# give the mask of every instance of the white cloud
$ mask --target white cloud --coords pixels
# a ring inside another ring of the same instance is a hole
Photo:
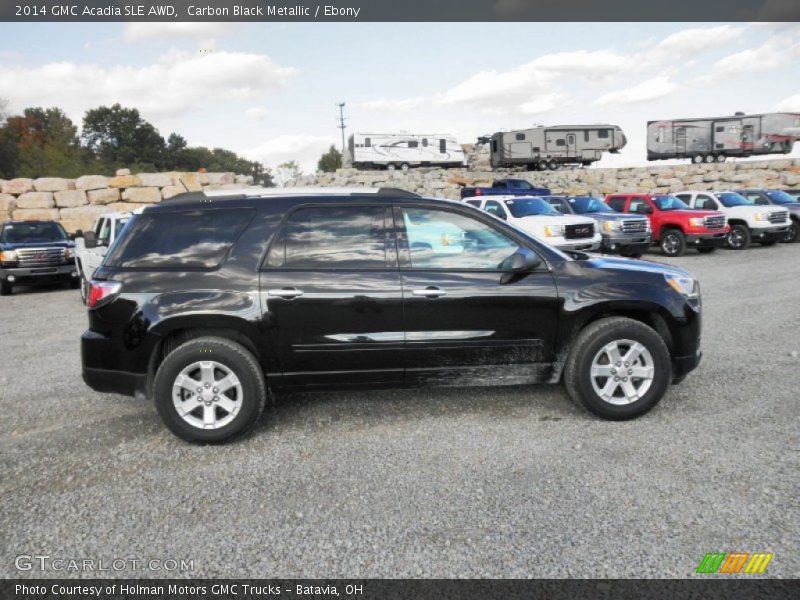
[[[337,140],[331,136],[307,134],[296,134],[292,135],[282,135],[268,140],[257,146],[244,151],[243,154],[252,160],[256,160],[274,167],[283,162],[295,159],[300,165],[303,171],[307,173],[315,171],[318,159],[332,144],[338,147]]]
[[[602,105],[627,104],[641,102],[655,99],[665,95],[677,89],[678,85],[667,76],[659,76],[650,79],[628,88],[614,91],[604,94],[597,99],[596,103]]]
[[[390,99],[379,99],[370,101],[366,101],[361,104],[362,107],[369,110],[394,111],[402,111],[417,107],[423,102],[423,97],[410,97],[412,98],[398,99],[394,100]]]
[[[60,106],[75,120],[80,121],[84,111],[102,104],[118,103],[139,108],[145,118],[178,116],[223,99],[245,100],[266,91],[281,88],[297,73],[296,69],[275,64],[267,55],[237,52],[192,53],[171,51],[161,56],[154,64],[137,67],[122,65],[107,67],[87,63],[81,64],[69,61],[48,63],[37,67],[22,67],[0,66],[0,87],[16,106]]]
[[[565,104],[566,98],[564,94],[558,93],[552,93],[540,96],[533,100],[520,104],[518,108],[521,113],[525,115],[529,115],[538,114],[551,111]]]
[[[660,61],[673,59],[677,56],[692,56],[722,44],[726,44],[740,37],[744,30],[744,27],[736,27],[728,25],[713,27],[689,28],[671,34],[658,43],[651,49],[645,53],[644,58],[650,61]]]
[[[258,121],[263,121],[269,115],[269,111],[266,107],[262,106],[255,106],[250,108],[245,111],[245,116],[250,119]]]
[[[776,104],[774,110],[778,111],[795,112],[800,112],[800,93],[785,98]]]
[[[174,40],[180,38],[198,41],[210,41],[230,33],[236,25],[232,23],[192,22],[138,22],[126,24],[123,36],[126,42],[137,42],[150,41],[155,39]]]
[[[800,57],[800,41],[788,35],[772,35],[765,43],[755,48],[751,48],[729,55],[715,62],[711,68],[710,78],[719,79],[731,75],[738,75],[743,73],[773,69],[786,65]]]

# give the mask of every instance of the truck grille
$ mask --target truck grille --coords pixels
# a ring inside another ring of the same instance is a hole
[[[726,222],[726,218],[722,214],[717,216],[711,216],[705,217],[705,224],[706,228],[711,229],[720,229],[725,227]]]
[[[769,222],[775,224],[780,224],[784,223],[788,221],[789,215],[788,211],[777,211],[769,213]]]
[[[20,267],[34,267],[58,265],[64,262],[65,248],[26,248],[17,250]]]
[[[578,225],[565,225],[565,239],[574,239],[591,238],[594,234],[594,224],[580,224]]]
[[[647,225],[648,223],[647,219],[624,219],[622,222],[622,232],[632,234],[645,233],[647,229]]]

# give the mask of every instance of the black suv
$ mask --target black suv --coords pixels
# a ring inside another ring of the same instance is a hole
[[[243,433],[259,419],[269,391],[291,388],[439,385],[506,385],[564,381],[569,396],[594,414],[610,419],[629,419],[645,413],[661,399],[670,383],[678,383],[700,360],[700,301],[697,280],[681,269],[655,263],[560,252],[512,226],[463,203],[424,198],[401,190],[367,189],[334,192],[322,190],[298,191],[187,193],[150,208],[134,218],[108,252],[91,285],[88,304],[89,328],[82,336],[83,378],[95,390],[152,397],[164,422],[178,437],[197,442],[223,441]]]

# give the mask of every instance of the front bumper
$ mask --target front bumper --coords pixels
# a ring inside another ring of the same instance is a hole
[[[581,252],[598,250],[601,246],[602,242],[602,237],[600,233],[595,233],[593,237],[580,239],[567,239],[563,237],[551,238],[545,238],[549,244],[563,251],[579,251]]]
[[[626,250],[627,251],[642,252],[648,249],[652,243],[652,238],[650,233],[634,236],[628,235],[608,235],[604,234],[602,240],[602,246],[603,250],[612,251]]]
[[[37,267],[3,267],[0,271],[0,278],[4,281],[15,284],[43,283],[48,281],[61,280],[68,278],[77,278],[79,276],[74,263],[61,265]]]
[[[673,380],[680,380],[693,370],[700,364],[702,357],[702,351],[698,348],[695,354],[686,356],[682,356],[672,357],[672,370]]]
[[[688,245],[704,247],[719,247],[724,243],[729,230],[711,233],[690,233],[686,235],[686,241]]]
[[[755,241],[780,241],[785,237],[790,227],[790,223],[784,224],[786,225],[750,229],[751,239]]]

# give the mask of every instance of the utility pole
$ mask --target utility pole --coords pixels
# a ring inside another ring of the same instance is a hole
[[[345,102],[340,102],[336,104],[338,106],[340,114],[339,119],[339,123],[338,128],[342,129],[341,130],[342,146],[342,156],[344,156],[346,151],[345,138],[345,130],[346,126],[345,123],[346,119],[345,119],[343,110],[345,106]]]

